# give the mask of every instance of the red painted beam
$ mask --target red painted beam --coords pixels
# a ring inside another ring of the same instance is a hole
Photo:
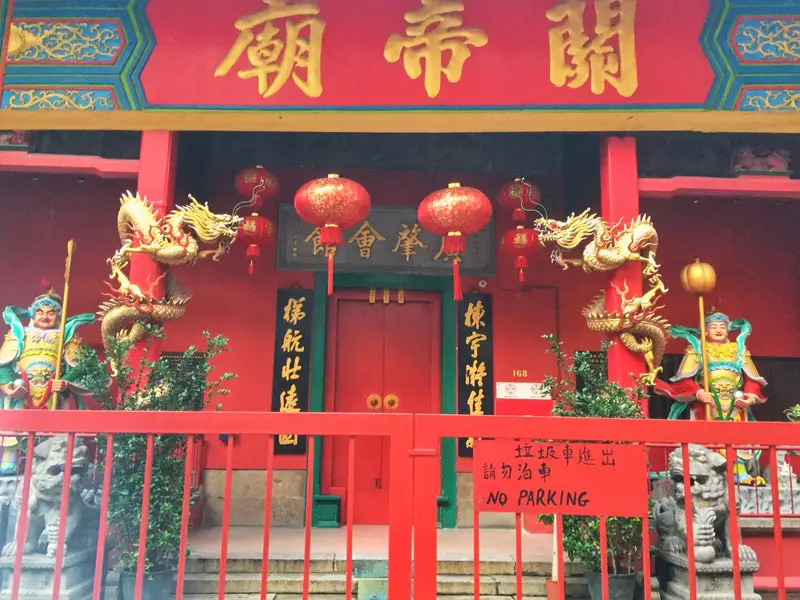
[[[751,175],[732,178],[692,177],[683,176],[670,178],[639,178],[639,192],[641,198],[703,197],[732,198],[750,198],[800,200],[800,179],[790,179],[789,177],[764,175],[760,176]]]
[[[136,159],[109,159],[95,156],[77,155],[34,154],[23,151],[0,151],[0,172],[48,173],[57,174],[92,175],[108,179],[134,179],[138,176],[140,160]]]

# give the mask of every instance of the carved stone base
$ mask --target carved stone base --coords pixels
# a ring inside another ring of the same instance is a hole
[[[735,599],[733,584],[733,567],[730,558],[716,559],[713,563],[695,563],[697,590],[697,600],[731,600]],[[665,572],[665,579],[661,580],[661,596],[663,600],[686,600],[690,599],[688,559],[686,555],[656,551],[657,573]],[[753,575],[759,568],[758,562],[740,562],[741,600],[761,600],[761,596],[754,592]]]
[[[95,549],[87,549],[76,552],[68,552],[64,555],[59,594],[60,600],[87,600],[92,597],[95,562]],[[23,559],[20,580],[20,597],[33,600],[52,600],[53,589],[55,558],[42,555],[25,555]],[[0,559],[0,600],[10,599],[13,573],[14,557]]]

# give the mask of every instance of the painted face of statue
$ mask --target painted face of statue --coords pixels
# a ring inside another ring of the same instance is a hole
[[[34,327],[44,330],[56,329],[58,325],[58,313],[54,308],[46,306],[41,306],[35,310],[32,321]]]
[[[708,324],[706,328],[706,334],[707,340],[713,343],[724,343],[728,341],[728,335],[727,324],[724,322],[716,321]]]

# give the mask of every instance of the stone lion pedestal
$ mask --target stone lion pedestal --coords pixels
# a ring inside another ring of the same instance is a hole
[[[59,600],[88,600],[92,597],[95,568],[95,552],[91,548],[75,552],[68,551],[63,557],[59,596]],[[34,554],[23,556],[20,578],[20,597],[29,600],[52,600],[54,579],[55,557]],[[11,599],[14,557],[2,557],[0,561],[0,600]]]
[[[734,598],[733,564],[730,558],[718,558],[711,563],[695,563],[697,590],[697,600],[730,600]],[[655,550],[656,571],[659,575],[662,600],[690,600],[688,559],[686,555]],[[741,600],[761,600],[761,596],[754,591],[753,575],[759,568],[758,561],[740,561]]]

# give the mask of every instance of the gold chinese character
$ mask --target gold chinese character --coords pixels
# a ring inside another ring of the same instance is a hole
[[[407,262],[409,262],[412,255],[416,255],[416,247],[427,249],[427,244],[423,243],[419,238],[421,231],[419,224],[415,223],[411,229],[406,223],[402,223],[402,229],[398,234],[397,242],[392,252],[401,252]]]
[[[546,12],[549,21],[560,23],[549,30],[550,58],[550,78],[552,83],[560,88],[566,84],[572,88],[580,88],[591,78],[591,92],[599,95],[604,91],[606,82],[613,86],[622,97],[631,97],[638,87],[638,79],[634,37],[634,22],[637,0],[594,0],[595,19],[594,36],[590,37],[585,33],[584,18],[586,1],[568,0],[558,4]],[[611,43],[616,36],[616,49]]]
[[[302,365],[300,364],[300,360],[298,356],[294,356],[292,361],[292,357],[286,358],[286,363],[282,366],[281,373],[282,378],[287,381],[300,379],[299,373],[302,369]]]
[[[465,446],[466,448],[471,449],[474,447],[474,438],[471,437],[466,439]]]
[[[280,434],[278,438],[278,442],[280,446],[292,445],[297,446],[299,441],[299,438],[297,434]]]
[[[297,330],[288,329],[284,336],[281,348],[282,352],[296,352],[300,353],[304,352],[304,346],[300,345],[303,338],[302,334]]]
[[[459,13],[464,11],[464,3],[453,0],[421,0],[422,8],[404,13],[404,19],[409,25],[405,30],[405,34],[390,34],[384,49],[384,56],[387,61],[393,63],[398,62],[402,53],[404,69],[410,78],[416,81],[422,73],[422,61],[425,60],[425,89],[430,99],[436,97],[440,91],[442,73],[452,83],[459,82],[465,62],[472,55],[469,46],[481,47],[487,44],[488,38],[485,32],[477,28],[467,28],[461,27],[463,20]],[[449,53],[447,64],[443,64],[443,54]]]
[[[483,385],[483,379],[487,376],[486,367],[486,363],[483,361],[479,362],[475,359],[471,365],[467,364],[466,367],[466,374],[465,381],[466,385],[473,387],[476,386],[482,389]]]
[[[484,413],[482,409],[482,403],[484,399],[484,393],[482,388],[476,391],[472,390],[469,397],[467,401],[469,408],[469,415],[483,415]]]
[[[301,409],[297,406],[298,402],[297,389],[295,384],[292,384],[288,390],[280,393],[280,412],[285,413],[296,413],[301,412]]]
[[[461,263],[461,257],[459,256],[454,257],[448,254],[444,254],[445,238],[443,237],[440,247],[438,251],[434,257],[434,261],[439,260],[441,257],[443,260],[443,262],[448,262],[452,258],[457,261]]]
[[[476,332],[474,332],[466,338],[465,343],[470,347],[471,353],[472,358],[477,358],[479,351],[481,343],[487,340],[487,336]]]
[[[318,17],[320,10],[316,0],[311,0],[289,3],[285,0],[263,0],[266,7],[259,11],[239,18],[234,24],[240,32],[234,44],[214,72],[215,77],[226,76],[245,52],[252,68],[237,71],[239,79],[258,78],[258,92],[265,98],[272,96],[282,88],[291,77],[297,87],[307,96],[316,98],[322,94],[321,71],[321,49],[325,21]],[[281,29],[274,21],[285,18],[285,34],[281,36]],[[253,28],[263,25],[260,33],[254,33]],[[305,78],[297,73],[297,69],[305,70]],[[306,36],[300,35],[307,28]],[[295,21],[292,17],[304,17]]]
[[[312,230],[312,231],[304,240],[306,243],[311,242],[313,245],[313,255],[315,256],[319,253],[325,253],[325,246],[321,244],[321,228],[317,227]]]
[[[283,310],[283,320],[288,323],[295,325],[300,321],[304,319],[306,315],[303,311],[305,299],[304,295],[298,299],[294,298],[289,298]]]
[[[371,248],[376,241],[385,241],[385,239],[380,233],[376,231],[368,221],[365,221],[355,234],[348,240],[348,244],[356,243],[359,249],[360,255],[362,258],[369,259],[371,256]]]
[[[464,323],[466,327],[478,330],[485,325],[483,318],[486,312],[483,304],[481,300],[474,303],[470,302],[465,313],[465,321]]]
[[[247,232],[251,233],[256,231],[256,225],[255,221],[251,220],[247,220],[242,224],[242,229],[246,232]]]

